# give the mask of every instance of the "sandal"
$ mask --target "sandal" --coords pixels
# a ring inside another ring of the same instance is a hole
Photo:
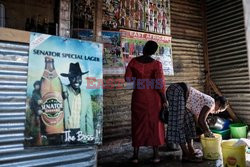
[[[182,157],[182,161],[184,162],[188,162],[199,163],[203,162],[201,157],[191,156],[193,157]]]
[[[203,153],[202,152],[200,149],[195,149],[195,152],[191,155],[195,156],[199,156],[198,157],[202,156]]]
[[[160,158],[154,158],[150,161],[154,163],[155,163],[155,164],[160,162],[161,161]]]
[[[138,158],[137,157],[133,157],[130,159],[131,163],[136,164],[140,163],[139,162]]]

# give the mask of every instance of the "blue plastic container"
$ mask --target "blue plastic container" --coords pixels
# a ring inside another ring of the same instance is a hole
[[[223,130],[219,130],[211,129],[212,132],[218,134],[220,134],[221,135],[223,140],[230,139],[230,129]]]
[[[222,130],[230,129],[229,128],[230,124],[230,120],[226,119],[224,123],[223,129]]]

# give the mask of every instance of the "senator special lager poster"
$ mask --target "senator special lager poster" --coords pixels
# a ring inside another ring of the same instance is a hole
[[[95,86],[90,82],[94,79],[98,80],[102,80],[103,72],[102,59],[103,45],[98,43],[60,37],[36,33],[31,33],[30,38],[30,43],[28,67],[27,96],[26,126],[25,131],[26,145],[30,146],[34,146],[66,144],[100,144],[102,136],[102,112],[103,90],[101,86]]]

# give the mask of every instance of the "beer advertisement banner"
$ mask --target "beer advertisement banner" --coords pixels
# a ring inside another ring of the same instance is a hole
[[[138,56],[142,56],[143,52],[143,48],[145,44],[148,40],[153,40],[157,42],[159,47],[155,54],[151,57],[161,62],[163,66],[164,75],[174,75],[173,64],[172,54],[171,43],[171,37],[147,33],[137,32],[136,31],[120,30],[121,34],[121,39],[122,55],[125,68],[126,68],[128,64],[131,59]]]
[[[101,86],[93,85],[92,79],[102,81],[103,75],[102,57],[103,45],[98,43],[91,42],[35,33],[31,33],[30,40],[27,89],[27,99],[26,122],[25,128],[26,146],[39,146],[77,144],[100,144],[102,141],[102,114],[103,90]]]

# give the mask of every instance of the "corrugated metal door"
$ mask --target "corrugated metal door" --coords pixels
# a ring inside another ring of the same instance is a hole
[[[211,74],[212,78],[225,96],[229,99],[235,112],[240,119],[246,123],[250,124],[250,115],[248,114],[250,111],[250,88],[249,84],[248,61],[246,41],[244,22],[243,5],[241,0],[207,0],[207,12],[206,10],[207,20],[208,52],[210,64]]]
[[[27,44],[0,42],[0,166],[62,166],[96,166],[96,147],[86,147],[80,146],[76,147],[64,147],[62,146],[58,147],[28,148],[24,148],[24,132],[25,128],[26,92],[28,60],[28,51],[29,47]]]

